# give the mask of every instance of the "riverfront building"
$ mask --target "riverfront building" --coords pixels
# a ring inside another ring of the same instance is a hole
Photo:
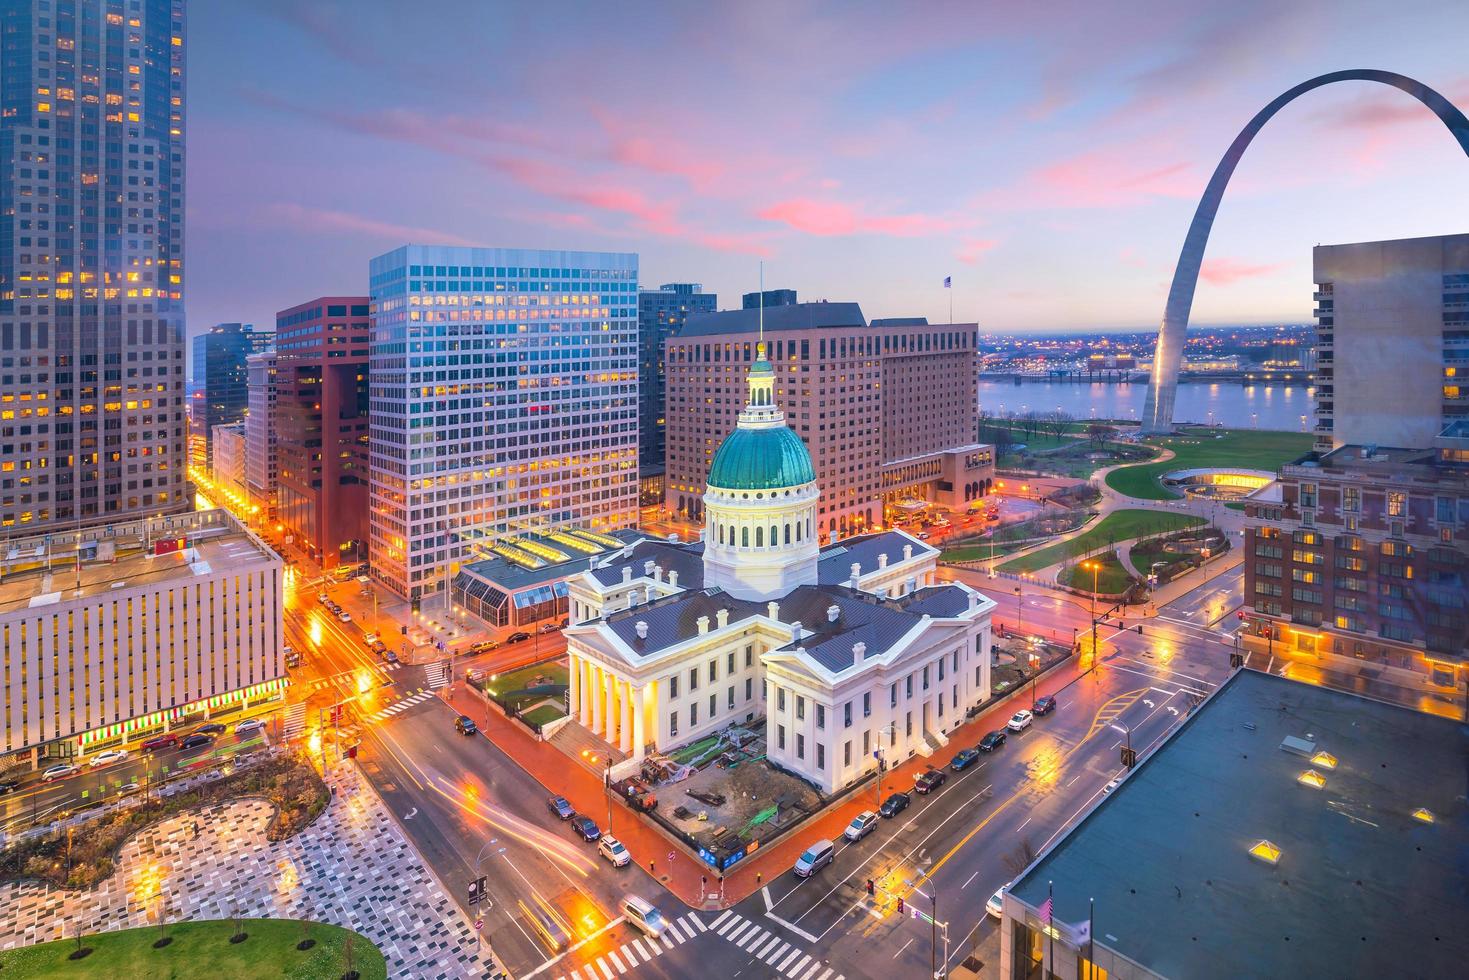
[[[408,245],[371,260],[372,320],[370,373],[371,571],[376,580],[411,601],[443,591],[462,564],[505,535],[574,524],[605,532],[635,525],[637,518],[637,255],[631,254],[470,248]]]
[[[569,703],[573,719],[639,762],[650,748],[665,752],[736,723],[764,718],[767,759],[830,794],[864,777],[880,765],[934,752],[964,720],[966,710],[989,699],[993,601],[962,584],[936,582],[937,551],[900,531],[861,535],[822,550],[816,539],[821,491],[810,455],[774,399],[779,376],[761,344],[747,370],[748,401],[712,459],[704,499],[705,531],[697,544],[644,540],[626,546],[568,582],[571,626],[565,631],[570,659]]]
[[[816,463],[822,497],[817,510],[817,537],[822,542],[880,527],[929,504],[960,511],[990,491],[994,475],[993,447],[976,444],[977,415],[974,324],[930,324],[922,318],[878,320],[869,324],[856,303],[806,303],[765,309],[763,316],[770,362],[776,376],[773,397]],[[761,318],[759,310],[739,310],[694,317],[667,345],[668,397],[666,507],[690,520],[704,519],[704,487],[714,453],[732,426],[743,402],[744,377],[753,360]]]

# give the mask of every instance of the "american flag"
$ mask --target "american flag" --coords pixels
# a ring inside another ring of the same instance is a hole
[[[1053,899],[1049,896],[1039,908],[1039,916],[1044,923],[1048,925],[1052,923]]]
[[[945,288],[951,288],[951,276],[946,276],[943,284]]]

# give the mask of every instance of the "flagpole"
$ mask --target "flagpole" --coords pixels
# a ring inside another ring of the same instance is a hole
[[[1095,902],[1094,897],[1089,900],[1088,945],[1087,960],[1088,964],[1087,973],[1088,979],[1093,975],[1094,968],[1094,906]]]

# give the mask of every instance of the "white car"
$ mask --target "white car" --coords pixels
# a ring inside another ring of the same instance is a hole
[[[317,596],[317,601],[324,604],[329,601],[329,595],[325,592],[320,592]]]
[[[1022,731],[1031,726],[1033,719],[1033,715],[1031,711],[1027,709],[1023,709],[1016,712],[1007,723],[1008,730],[1018,732]]]
[[[1003,885],[986,902],[986,912],[990,915],[996,918],[1001,918],[1003,911],[1003,896],[1010,885]]]
[[[92,757],[88,764],[90,768],[95,768],[115,762],[126,760],[129,756],[128,750],[123,749],[116,749],[102,752]]]
[[[42,775],[42,782],[49,782],[81,772],[81,767],[73,764],[64,763],[53,766],[45,770]]]
[[[877,813],[869,810],[861,813],[854,818],[844,832],[845,839],[856,843],[878,826],[879,819]]]
[[[609,835],[603,835],[598,844],[598,853],[607,860],[615,867],[623,867],[631,863],[631,856],[621,842]]]
[[[235,725],[234,732],[237,736],[252,733],[264,729],[267,723],[262,719],[256,718],[241,721]]]
[[[344,610],[337,614],[339,619],[342,622],[351,622],[352,616]]]
[[[1115,790],[1122,780],[1122,776],[1118,776],[1109,781],[1104,787],[1102,792],[1104,796],[1109,795]]]
[[[370,632],[363,635],[363,641],[366,645],[370,646],[378,640],[379,638],[378,634]]]

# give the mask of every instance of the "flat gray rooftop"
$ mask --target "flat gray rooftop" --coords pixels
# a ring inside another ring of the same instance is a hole
[[[1090,898],[1095,898],[1095,941],[1165,977],[1463,976],[1469,957],[1469,725],[1249,670],[1239,672],[1014,886],[1013,894],[1033,909],[1045,901],[1048,881],[1054,881],[1056,919],[1084,923]],[[1288,737],[1306,738],[1339,761],[1334,771],[1280,747]],[[1249,849],[1263,838],[1282,849],[1274,868],[1251,857]],[[1317,790],[1296,781],[1311,768],[1326,778]],[[1411,815],[1422,806],[1435,816],[1425,825]]]

